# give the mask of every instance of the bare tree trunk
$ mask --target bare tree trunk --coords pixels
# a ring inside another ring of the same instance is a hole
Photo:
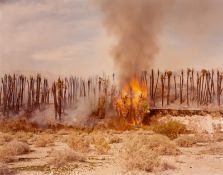
[[[189,78],[191,70],[189,68],[187,71],[187,104],[189,107]]]
[[[161,81],[162,91],[162,108],[164,104],[164,91],[165,81],[165,77],[162,73],[161,77]]]
[[[155,107],[156,94],[156,93],[158,86],[159,79],[160,73],[158,69],[157,78],[154,94],[154,100],[153,98],[154,105]]]
[[[184,73],[182,69],[180,80],[180,104],[184,103],[183,102],[183,93],[184,79]]]
[[[177,99],[177,87],[176,80],[176,76],[174,74],[174,80],[175,92],[175,102]]]
[[[170,103],[170,84],[172,73],[173,72],[169,71],[165,74],[167,74],[168,82],[168,86],[167,99],[167,105],[171,104]]]

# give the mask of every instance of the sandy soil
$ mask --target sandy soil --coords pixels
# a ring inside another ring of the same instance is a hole
[[[110,175],[135,174],[144,175],[142,174],[177,175],[221,175],[223,172],[223,148],[223,142],[200,143],[196,143],[193,147],[187,148],[179,148],[182,153],[177,156],[164,156],[161,158],[170,164],[172,168],[165,171],[149,173],[150,172],[138,172],[140,171],[131,172],[124,170],[121,164],[118,160],[120,155],[119,152],[122,147],[124,143],[129,141],[129,135],[136,134],[140,137],[141,134],[148,135],[152,135],[154,134],[150,131],[139,129],[138,130],[122,132],[112,131],[102,131],[107,132],[109,137],[117,137],[123,140],[118,143],[110,144],[110,150],[105,154],[99,154],[95,152],[90,152],[86,161],[82,162],[69,163],[64,168],[55,169],[49,166],[48,162],[51,158],[49,153],[52,149],[57,150],[63,150],[69,146],[61,140],[69,136],[71,131],[67,131],[63,133],[53,134],[56,135],[55,143],[49,146],[43,147],[38,147],[31,142],[32,138],[39,134],[33,134],[33,136],[29,139],[27,141],[31,149],[30,153],[18,156],[17,157],[17,161],[8,164],[9,169],[13,170],[15,173],[13,174],[28,175],[58,174],[69,174],[92,175]],[[211,147],[219,148],[219,152],[214,152],[208,151]]]

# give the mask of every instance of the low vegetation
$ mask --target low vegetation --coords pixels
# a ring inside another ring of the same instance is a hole
[[[122,166],[123,164],[126,169],[126,170],[131,171],[135,170],[152,172],[155,171],[159,171],[167,169],[168,167],[167,163],[163,162],[160,158],[161,155],[176,155],[180,153],[178,149],[176,147],[167,137],[160,135],[149,136],[145,135],[141,135],[141,136],[138,135],[133,138],[130,138],[131,141],[128,142],[124,145],[121,157]]]
[[[192,147],[195,143],[196,145],[196,140],[194,136],[184,135],[181,136],[176,139],[175,140],[177,146],[184,147]]]
[[[0,149],[0,162],[3,163],[8,163],[12,162],[16,160],[16,157],[15,156],[28,153],[29,151],[30,153],[30,149],[28,144],[20,141],[14,140],[12,141],[7,143],[3,145]]]
[[[120,117],[121,118],[115,117],[110,119],[109,120],[106,125],[106,128],[113,129],[119,131],[123,131],[130,130],[134,127],[130,124],[124,119]]]
[[[146,150],[146,148],[144,147],[138,148],[138,146],[136,150],[136,147],[129,147],[125,152],[123,155],[123,164],[128,171],[133,171],[135,170],[152,172],[158,170],[164,170],[165,168],[164,164],[155,152],[150,150]]]
[[[95,147],[98,152],[98,153],[102,154],[106,154],[110,149],[110,146],[107,140],[103,137],[97,136],[97,134],[94,138],[93,136],[93,140],[92,145],[93,143]]]
[[[68,145],[71,148],[76,151],[81,152],[88,152],[90,150],[90,146],[91,140],[88,135],[84,134],[85,133],[80,134],[75,132],[76,133],[73,133],[69,136],[67,137],[65,141]]]
[[[113,144],[120,143],[123,141],[120,137],[116,136],[111,136],[111,138],[109,140],[109,144]]]
[[[54,150],[51,152],[49,156],[52,158],[48,161],[49,165],[55,168],[59,168],[64,166],[69,163],[76,162],[81,162],[85,161],[85,160],[84,156],[79,153],[78,153],[73,150],[69,149],[66,149],[62,150]]]
[[[43,147],[50,146],[54,144],[54,136],[53,135],[43,134],[44,135],[40,135],[35,138],[34,145],[38,147]]]
[[[31,132],[20,131],[15,133],[15,137],[18,141],[25,142],[26,142],[33,137],[33,133]]]
[[[9,135],[11,134],[4,133],[0,133],[0,145],[4,145],[4,144],[13,140],[13,136]]]
[[[10,119],[6,120],[0,122],[0,131],[5,132],[9,132],[13,131],[16,132],[20,131],[29,132],[36,132],[38,127],[35,123],[32,123],[25,118],[26,117],[20,116],[22,117],[18,117],[14,119]]]
[[[187,133],[187,130],[185,125],[177,121],[171,120],[167,122],[165,122],[157,123],[152,125],[151,127],[153,131],[160,134],[165,135],[171,139],[173,139],[177,138],[180,134],[184,134]]]
[[[15,156],[18,155],[25,154],[31,151],[30,150],[28,143],[27,145],[27,143],[15,140],[14,140],[10,142],[4,145],[3,144],[2,150],[8,154],[9,155]]]

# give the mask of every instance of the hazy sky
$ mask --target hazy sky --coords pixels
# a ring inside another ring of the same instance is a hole
[[[72,74],[85,75],[105,72],[110,73],[116,70],[110,55],[111,49],[115,42],[115,38],[109,35],[103,26],[102,19],[103,15],[98,8],[94,0],[0,0],[0,72],[16,71],[16,70],[52,72],[58,74]],[[186,9],[184,15],[179,18],[175,15],[170,16],[176,21],[178,20],[177,25],[171,25],[167,22],[162,32],[158,37],[160,48],[159,52],[154,61],[154,66],[164,69],[172,68],[177,69],[188,66],[198,68],[204,67],[208,68],[217,67],[223,67],[223,29],[222,21],[223,1],[219,0],[208,0],[213,3],[208,8],[208,13],[201,13],[199,26],[193,19],[193,11]],[[192,24],[186,30],[192,31],[190,35],[184,33],[186,23]],[[182,11],[182,6],[178,5],[175,10]],[[202,36],[201,34],[208,29],[208,36],[205,32]],[[207,23],[206,20],[213,21]]]

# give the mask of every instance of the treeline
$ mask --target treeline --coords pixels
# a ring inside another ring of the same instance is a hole
[[[167,106],[172,104],[176,104],[180,105],[189,106],[196,104],[197,107],[211,105],[209,104],[221,106],[221,102],[223,73],[222,71],[216,70],[206,70],[204,69],[200,71],[196,71],[192,69],[187,69],[180,72],[175,73],[171,71],[160,72],[159,70],[155,71],[153,69],[148,77],[145,71],[142,76],[143,77],[143,81],[147,81],[148,78],[149,80],[150,98],[152,102],[151,105],[157,107],[155,106],[162,107]],[[161,104],[156,104],[161,101]]]
[[[1,78],[0,95],[0,110],[3,116],[9,117],[17,114],[21,111],[25,111],[30,114],[37,109],[42,110],[46,108],[51,104],[53,104],[55,113],[55,119],[61,120],[64,113],[67,108],[76,106],[79,100],[82,98],[86,99],[91,97],[93,101],[95,101],[94,107],[97,108],[98,104],[104,93],[108,97],[109,82],[108,77],[104,76],[103,78],[98,76],[90,78],[85,79],[80,77],[60,78],[50,83],[48,79],[44,78],[40,75],[27,77],[23,75],[12,75],[8,74]]]
[[[53,105],[55,115],[55,119],[61,120],[66,109],[72,107],[76,107],[81,99],[91,100],[92,104],[92,113],[100,117],[105,117],[106,110],[114,108],[114,102],[121,96],[121,88],[119,88],[115,74],[111,76],[97,76],[86,78],[77,77],[73,76],[65,78],[60,77],[54,81],[44,78],[39,74],[35,76],[27,77],[23,75],[12,75],[8,74],[1,77],[0,94],[0,110],[2,115],[9,117],[17,114],[21,111],[26,111],[30,114],[37,109],[42,110],[48,108],[50,104]],[[140,83],[146,86],[148,90],[148,101],[151,108],[156,107],[160,107],[167,108],[172,105],[177,105],[174,107],[187,106],[196,106],[197,107],[210,105],[217,106],[222,106],[222,96],[223,86],[222,88],[223,73],[219,70],[206,70],[196,71],[192,69],[183,70],[179,72],[168,71],[162,72],[161,71],[152,69],[151,71],[144,71],[136,77]]]

